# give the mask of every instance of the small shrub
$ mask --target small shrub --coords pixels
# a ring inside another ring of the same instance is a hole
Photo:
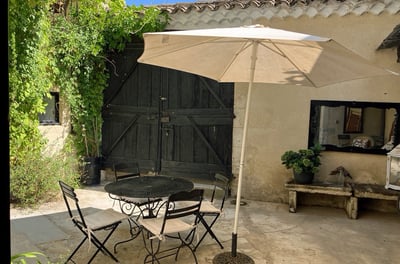
[[[62,180],[74,186],[79,186],[79,181],[78,160],[71,150],[64,150],[58,155],[51,157],[40,155],[34,153],[27,155],[24,160],[13,165],[10,169],[10,200],[18,206],[21,207],[34,207],[42,203],[55,199],[60,193],[58,182],[58,180]]]

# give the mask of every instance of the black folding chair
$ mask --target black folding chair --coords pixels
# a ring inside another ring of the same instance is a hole
[[[146,249],[148,253],[144,260],[144,263],[155,262],[159,263],[159,259],[175,255],[175,260],[176,262],[181,248],[185,247],[189,249],[194,257],[195,263],[198,263],[197,258],[193,249],[192,244],[196,227],[196,223],[198,223],[199,212],[203,197],[204,190],[200,189],[195,189],[189,192],[180,192],[170,196],[165,206],[165,210],[162,217],[150,218],[143,218],[139,219],[139,222],[143,228],[143,238]],[[179,239],[180,241],[179,245],[161,250],[161,242],[167,239]],[[157,240],[157,245],[153,244],[155,240]],[[188,232],[192,235],[187,236]]]
[[[131,218],[136,220],[143,215],[144,211],[148,211],[150,209],[156,209],[158,204],[162,199],[160,198],[155,199],[141,198],[134,198],[130,197],[118,196],[109,193],[109,197],[119,202],[121,210],[126,214],[131,216]],[[126,162],[124,163],[120,163],[114,164],[113,169],[114,171],[115,181],[118,181],[130,179],[134,177],[141,177],[141,174],[139,166],[137,162]]]
[[[201,217],[197,219],[202,223],[205,228],[205,231],[200,238],[194,248],[196,250],[208,233],[217,242],[222,249],[224,248],[212,229],[217,220],[223,212],[224,203],[229,194],[229,189],[230,183],[228,178],[218,173],[213,177],[215,177],[213,189],[212,194],[210,199],[204,199],[199,212]],[[209,220],[207,223],[207,218]]]
[[[58,181],[61,188],[63,197],[70,217],[73,223],[84,235],[83,239],[67,259],[65,263],[68,263],[70,260],[75,263],[72,258],[87,239],[91,243],[96,246],[97,250],[87,263],[91,263],[100,250],[104,254],[112,258],[115,262],[119,262],[117,258],[105,247],[105,244],[117,228],[122,222],[129,217],[127,216],[110,208],[110,209],[101,210],[90,214],[84,215],[80,207],[78,198],[73,187],[70,186],[62,181]],[[105,238],[101,240],[96,236],[99,230],[108,232]]]
[[[123,163],[119,163],[113,164],[114,178],[115,181],[132,178],[133,177],[140,177],[141,175],[139,166],[137,162],[125,162]],[[110,198],[111,198],[115,201],[121,201],[119,200],[126,198],[124,197],[116,196],[112,194],[109,193]]]
[[[121,210],[124,214],[129,215],[129,221],[131,237],[125,240],[117,242],[114,246],[114,253],[118,252],[117,251],[117,246],[123,243],[129,242],[134,239],[140,234],[141,228],[137,222],[140,217],[146,217],[146,213],[152,212],[157,209],[162,199],[161,198],[157,199],[140,198],[136,198],[121,196],[117,196],[109,193],[109,197],[118,202]],[[117,163],[113,165],[113,169],[114,173],[115,181],[121,181],[130,179],[136,177],[141,177],[141,174],[139,164],[136,162],[123,162],[121,163]]]

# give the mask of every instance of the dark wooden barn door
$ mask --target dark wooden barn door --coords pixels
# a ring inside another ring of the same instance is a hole
[[[143,50],[143,43],[130,43],[123,53],[112,56],[109,69],[111,78],[108,87],[105,92],[103,115],[104,120],[102,134],[102,151],[105,167],[111,167],[113,163],[131,160],[138,161],[142,171],[151,171],[161,174],[206,178],[218,171],[231,176],[232,135],[233,113],[233,84],[227,83],[221,83],[195,75],[169,69],[136,63]]]

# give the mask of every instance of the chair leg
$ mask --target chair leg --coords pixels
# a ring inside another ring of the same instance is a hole
[[[222,244],[216,236],[214,232],[213,233],[212,228],[219,216],[218,214],[211,223],[210,225],[205,221],[204,217],[202,217],[198,220],[202,223],[206,230],[203,234],[199,241],[197,243],[195,247],[194,248],[194,252],[201,243],[207,234],[209,233],[214,240],[218,243],[221,249],[225,249],[224,248]]]
[[[156,256],[160,250],[160,247],[161,241],[157,239],[158,240],[157,247],[155,247],[153,243],[153,239],[150,239],[150,233],[143,230],[142,231],[142,235],[146,251],[148,252],[144,260],[144,263],[155,263],[156,260],[156,263],[160,264],[160,263]],[[148,260],[149,257],[151,257],[151,260]],[[151,240],[148,242],[146,241]],[[149,247],[148,245],[149,243]],[[150,250],[149,248],[150,246]]]
[[[90,234],[90,241],[88,241],[92,243],[96,246],[97,250],[96,251],[90,259],[88,263],[88,264],[91,263],[96,256],[100,251],[104,254],[107,255],[112,258],[115,262],[119,263],[118,259],[104,246],[105,244],[114,232],[121,222],[120,223],[114,224],[110,229],[108,234],[102,243],[94,234]],[[85,236],[84,238],[74,251],[67,260],[66,263],[70,260],[72,261],[72,257],[78,250],[89,237],[89,234],[80,226],[78,226],[80,230]]]
[[[150,218],[155,217],[158,213],[159,208],[163,201],[160,199],[150,200],[141,204],[134,203],[124,201],[120,199],[119,204],[121,211],[125,214],[131,216],[128,220],[130,226],[130,230],[131,236],[129,239],[117,242],[114,246],[114,253],[117,253],[117,246],[123,243],[129,242],[138,237],[143,228],[136,221],[141,217],[146,218]],[[154,215],[154,210],[156,212]]]
[[[175,255],[175,261],[178,261],[178,256],[181,248],[185,247],[189,248],[189,249],[195,260],[195,263],[197,264],[198,262],[196,255],[194,251],[194,248],[193,250],[191,246],[190,248],[190,245],[183,243],[182,245],[178,247]]]
[[[64,262],[67,263],[71,260],[72,262],[72,258],[79,249],[88,238],[85,233],[85,236],[79,244],[75,249],[70,255],[66,261]]]
[[[178,255],[181,248],[186,247],[189,249],[193,256],[195,260],[195,263],[197,264],[198,262],[195,252],[195,249],[191,247],[192,242],[193,242],[195,231],[195,229],[192,229],[188,236],[187,236],[184,241],[180,234],[178,234],[181,241],[181,245],[177,248],[177,251],[175,255],[175,261],[179,260],[178,259]],[[190,234],[192,234],[191,238],[188,237],[190,237]],[[189,239],[189,242],[188,240]]]
[[[192,236],[195,230],[196,229],[192,229],[187,235],[185,239],[186,240],[188,240],[190,236]],[[201,217],[204,217],[202,216],[198,217],[198,219],[197,217],[195,221],[195,225],[198,225],[200,223],[200,217]]]
[[[179,260],[178,259],[178,256],[181,248],[186,247],[189,249],[194,258],[196,264],[198,263],[197,257],[191,245],[193,241],[193,236],[191,237],[189,241],[185,242],[181,236],[179,234],[179,237],[173,237],[175,238],[179,238],[181,242],[181,244],[177,247],[169,248],[161,251],[160,248],[161,242],[162,241],[157,239],[157,246],[154,245],[154,239],[149,239],[151,233],[145,232],[143,230],[143,238],[146,250],[148,253],[144,259],[144,263],[160,263],[159,260],[160,259],[175,255],[175,261]],[[149,240],[151,241],[149,242],[145,242]],[[144,233],[147,233],[147,235],[145,234]]]
[[[121,241],[117,242],[114,246],[114,253],[117,253],[117,246],[124,243],[131,241],[136,238],[140,233],[142,228],[140,226],[137,222],[137,220],[142,216],[143,218],[143,211],[139,205],[135,203],[126,202],[126,201],[120,199],[119,201],[119,205],[122,212],[130,217],[128,218],[128,222],[130,226],[130,231],[131,237],[128,239]]]
[[[105,238],[102,243],[97,237],[92,234],[91,235],[91,239],[98,249],[89,261],[88,264],[92,262],[95,257],[98,253],[100,250],[103,254],[107,255],[112,258],[115,262],[119,263],[118,259],[104,246],[105,244],[114,232],[119,224],[118,224],[114,226],[113,227]]]
[[[118,242],[114,244],[114,253],[117,253],[117,246],[123,243],[125,243],[133,240],[138,237],[142,229],[136,222],[136,221],[130,218],[128,218],[128,222],[130,227],[130,231],[131,237],[128,239],[121,241]]]

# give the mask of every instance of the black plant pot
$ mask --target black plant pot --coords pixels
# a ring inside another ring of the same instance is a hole
[[[297,184],[309,184],[313,182],[314,177],[314,173],[297,173],[293,172],[294,176],[294,182]]]
[[[100,183],[101,171],[100,172],[101,166],[101,158],[99,157],[85,157],[83,161],[83,165],[81,177],[81,183],[85,185],[95,185]]]

